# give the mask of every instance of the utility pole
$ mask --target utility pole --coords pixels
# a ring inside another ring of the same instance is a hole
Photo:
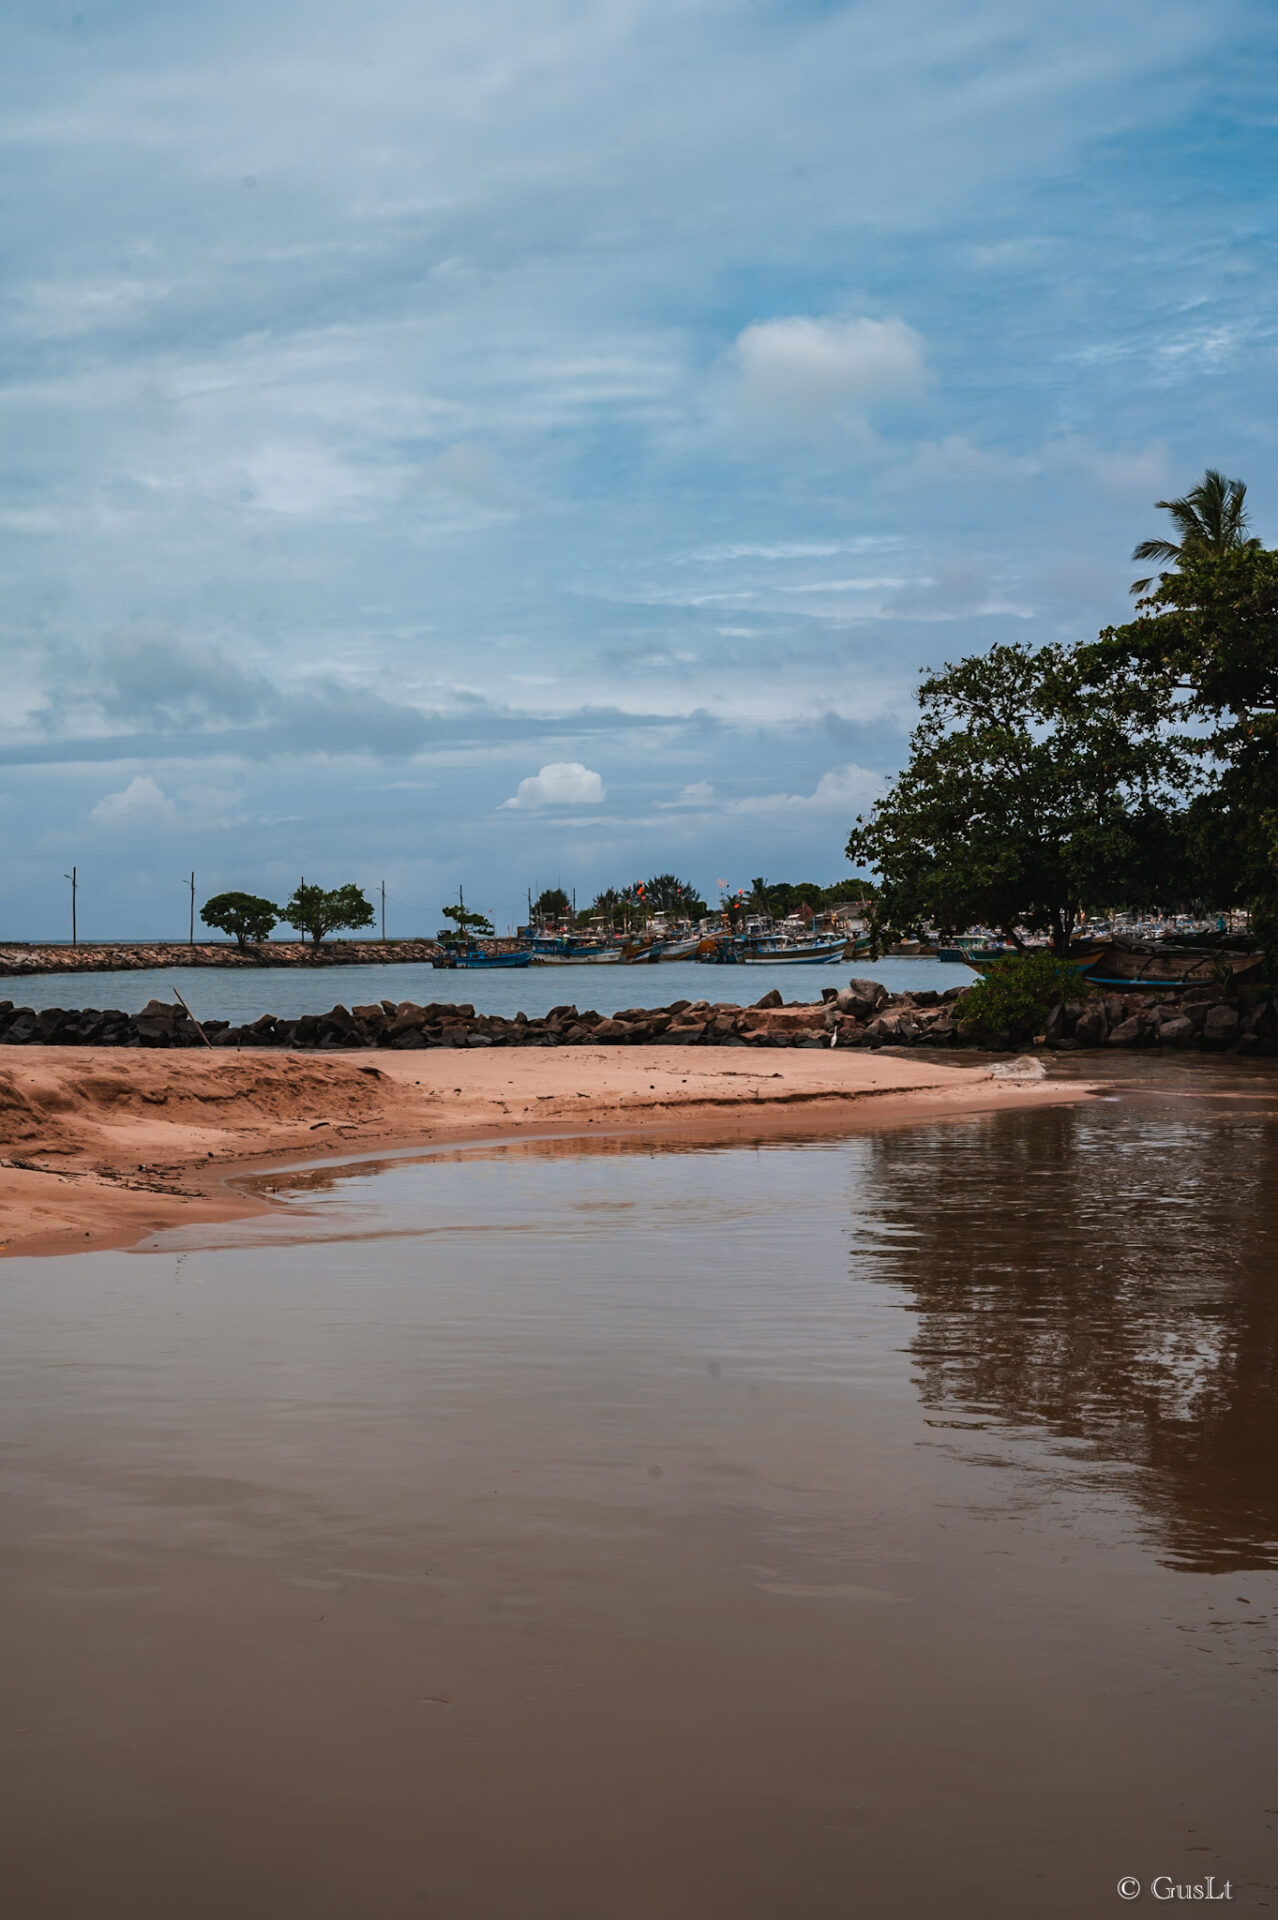
[[[70,875],[63,875],[71,882],[72,930],[72,946],[78,945],[77,918],[77,868],[74,864]]]
[[[381,900],[381,934],[382,944],[386,943],[386,889],[384,880],[380,884]]]
[[[193,949],[194,943],[195,897],[195,875],[193,870],[190,876],[190,911],[189,944]]]

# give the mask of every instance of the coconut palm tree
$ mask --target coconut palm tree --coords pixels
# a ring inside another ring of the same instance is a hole
[[[1178,567],[1184,560],[1222,554],[1232,549],[1259,548],[1259,540],[1244,538],[1249,521],[1245,508],[1246,484],[1240,481],[1228,479],[1216,469],[1207,469],[1201,481],[1182,498],[1155,502],[1157,508],[1168,511],[1181,537],[1179,544],[1163,539],[1143,540],[1132,552],[1135,560],[1166,562],[1168,571]],[[1153,583],[1153,575],[1133,582],[1130,590],[1137,595],[1146,592]]]

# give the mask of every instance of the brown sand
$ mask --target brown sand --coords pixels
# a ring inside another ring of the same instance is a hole
[[[131,1245],[162,1228],[260,1213],[274,1204],[268,1196],[233,1185],[232,1174],[285,1158],[515,1135],[638,1131],[657,1136],[694,1131],[728,1140],[797,1131],[820,1131],[1076,1098],[1088,1090],[1078,1083],[996,1081],[977,1064],[960,1068],[882,1053],[653,1047],[467,1051],[449,1049],[368,1055],[243,1054],[32,1047],[7,1051],[0,1067],[0,1251],[24,1254]]]

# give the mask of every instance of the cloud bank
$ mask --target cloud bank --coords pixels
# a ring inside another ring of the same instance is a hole
[[[112,9],[19,9],[2,68],[6,293],[0,319],[0,632],[7,682],[0,732],[0,905],[13,934],[62,926],[61,862],[80,861],[102,934],[182,929],[181,871],[273,896],[305,870],[387,887],[404,925],[432,930],[460,881],[504,924],[539,871],[587,890],[619,873],[679,869],[702,886],[763,871],[839,875],[850,809],[901,761],[918,671],[1013,633],[1088,634],[1126,609],[1130,547],[1159,527],[1153,504],[1214,464],[1247,478],[1261,536],[1278,537],[1269,236],[1278,213],[1262,67],[1271,20],[1257,0],[1141,0],[1052,12],[1004,0],[821,5],[530,0],[453,3],[191,0],[181,14],[127,0]]]

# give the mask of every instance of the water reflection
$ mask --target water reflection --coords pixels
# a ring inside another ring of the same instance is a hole
[[[858,1274],[871,1270],[902,1287],[919,1320],[910,1344],[923,1403],[935,1418],[1055,1439],[1057,1450],[1117,1481],[1145,1512],[1164,1564],[1203,1572],[1278,1566],[1278,1294],[1275,1257],[1278,1120],[1244,1104],[1176,1098],[1167,1090],[1140,1097],[879,1135],[856,1189]]]

